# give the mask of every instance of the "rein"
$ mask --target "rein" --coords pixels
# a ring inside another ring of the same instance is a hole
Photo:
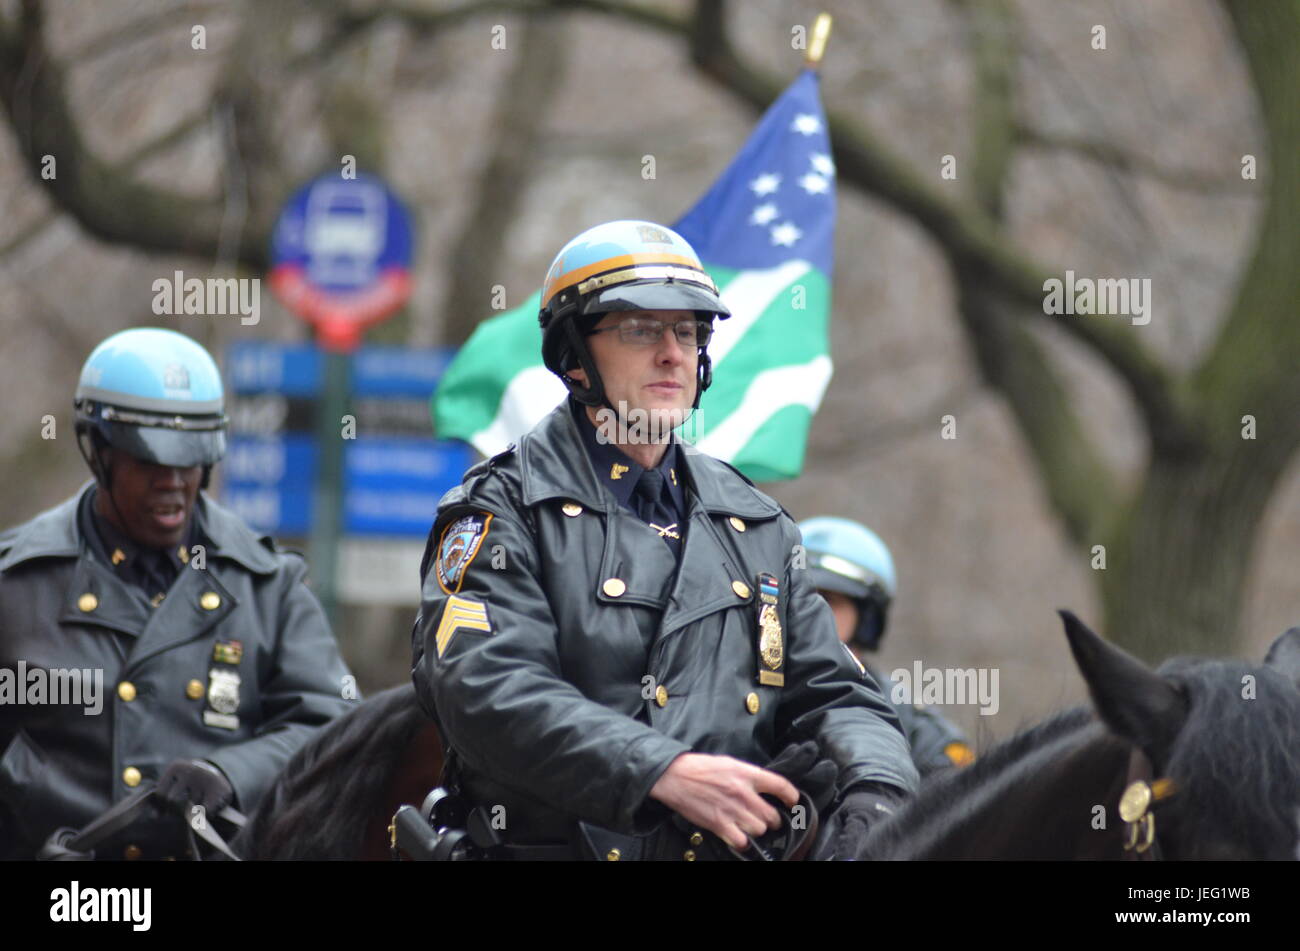
[[[778,806],[777,810],[781,820],[781,828],[757,840],[752,836],[747,835],[748,843],[744,849],[738,850],[728,844],[724,843],[731,856],[742,861],[802,861],[808,858],[816,841],[820,826],[818,813],[812,800],[806,792],[799,790],[800,796],[799,803],[793,808],[802,810],[801,815],[807,819],[798,828],[794,821],[795,813],[773,798],[764,797]]]
[[[107,810],[78,831],[66,828],[57,830],[43,846],[37,855],[37,860],[52,861],[89,860],[94,858],[93,849],[102,842],[131,824],[154,796],[155,786],[149,783]],[[205,819],[196,816],[185,824],[192,854],[199,861],[199,852],[194,839],[195,834],[232,861],[241,861],[217,831]],[[228,805],[215,815],[229,822],[237,828],[242,828],[247,820],[243,815]]]
[[[1153,765],[1144,751],[1134,746],[1131,752],[1125,788],[1119,802],[1119,815],[1125,823],[1126,830],[1122,859],[1132,861],[1161,859],[1161,851],[1155,837],[1155,816],[1151,810],[1157,804],[1171,797],[1176,791],[1176,784],[1166,776],[1155,780]]]

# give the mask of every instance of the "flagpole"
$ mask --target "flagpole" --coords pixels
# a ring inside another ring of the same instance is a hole
[[[806,64],[809,68],[818,69],[820,65],[831,30],[832,18],[830,14],[822,12],[818,16],[814,23],[812,34],[806,57]]]

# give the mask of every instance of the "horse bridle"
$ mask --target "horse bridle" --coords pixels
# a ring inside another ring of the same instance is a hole
[[[1135,746],[1131,751],[1125,788],[1119,802],[1119,815],[1126,825],[1122,859],[1127,860],[1158,860],[1162,858],[1159,846],[1156,840],[1154,807],[1174,794],[1177,788],[1172,779],[1165,777],[1153,780],[1154,768],[1149,758],[1143,750]]]
[[[42,847],[37,856],[38,860],[54,861],[89,860],[94,858],[94,850],[101,842],[130,825],[156,792],[155,784],[145,784],[131,795],[117,803],[78,831],[66,828],[57,830]],[[201,822],[196,819],[185,822],[191,852],[197,861],[200,855],[194,836],[196,835],[230,860],[241,861],[222,837],[205,818]],[[247,820],[243,815],[228,805],[215,814],[238,828],[242,828]]]

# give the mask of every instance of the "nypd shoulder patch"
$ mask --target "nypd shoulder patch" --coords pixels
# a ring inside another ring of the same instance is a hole
[[[455,594],[460,590],[466,571],[476,556],[488,531],[493,516],[488,513],[478,513],[460,517],[449,524],[444,530],[440,539],[435,570],[439,584],[446,594]]]

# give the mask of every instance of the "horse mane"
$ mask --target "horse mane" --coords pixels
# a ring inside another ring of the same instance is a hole
[[[1194,841],[1199,846],[1193,855],[1170,855],[1183,858],[1297,858],[1297,812],[1300,800],[1300,688],[1273,668],[1228,660],[1212,661],[1196,658],[1176,658],[1166,662],[1158,671],[1186,692],[1190,708],[1179,739],[1191,737],[1193,742],[1175,742],[1163,774],[1185,779],[1171,803],[1170,825],[1196,831],[1177,838]],[[1215,830],[1212,836],[1201,835],[1201,830]]]
[[[1060,711],[981,752],[972,764],[964,768],[943,770],[926,777],[919,790],[890,821],[873,828],[865,857],[884,859],[908,857],[931,836],[921,833],[923,829],[946,826],[956,821],[990,789],[1031,768],[1031,761],[1048,748],[1055,754],[1084,742],[1086,735],[1095,738],[1101,735],[1098,730],[1086,731],[1090,727],[1097,727],[1096,717],[1087,705]]]
[[[233,850],[243,858],[293,860],[352,859],[360,856],[365,831],[416,736],[433,724],[417,703],[413,685],[407,683],[376,694],[322,729],[290,759],[232,843]]]
[[[1157,670],[1187,698],[1187,714],[1169,749],[1150,753],[1157,774],[1175,780],[1175,795],[1156,812],[1159,841],[1168,859],[1296,858],[1300,796],[1300,691],[1290,679],[1273,669],[1230,660],[1175,657]],[[1109,731],[1088,704],[1064,710],[992,747],[967,768],[934,773],[895,817],[873,829],[864,856],[878,859],[923,857],[945,843],[958,842],[980,825],[981,806],[1012,794],[1030,781],[1038,786],[1072,775],[1100,780],[1102,788],[1117,797],[1124,781],[1130,741]],[[949,855],[949,844],[939,850]]]

